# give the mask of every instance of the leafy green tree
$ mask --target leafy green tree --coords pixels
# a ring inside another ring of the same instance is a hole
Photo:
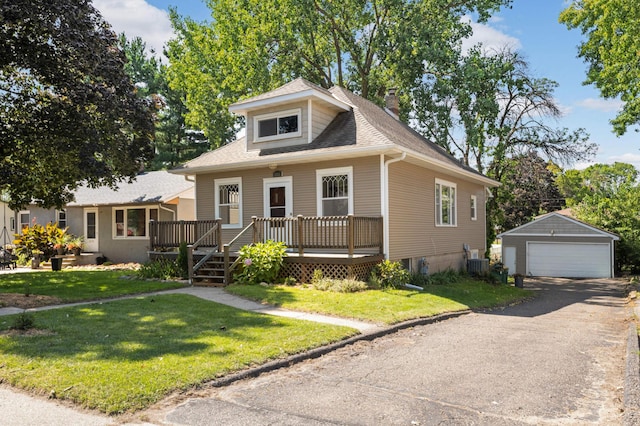
[[[585,196],[580,203],[572,207],[577,218],[596,227],[618,234],[622,238],[616,244],[616,270],[621,272],[640,273],[640,214],[640,187],[635,183],[625,183],[616,189],[615,193],[608,195],[601,192],[592,192]]]
[[[616,98],[620,96],[625,105],[612,122],[613,128],[616,134],[623,135],[630,126],[640,124],[640,62],[637,57],[640,50],[640,10],[637,0],[573,0],[560,16],[560,22],[565,24],[569,29],[579,28],[586,39],[579,47],[579,55],[589,64],[585,84],[594,84],[605,98]]]
[[[107,185],[115,186],[119,180],[135,178],[142,163],[153,155],[151,144],[153,130],[152,112],[147,102],[137,97],[133,86],[124,71],[125,57],[119,49],[117,37],[88,0],[35,1],[14,0],[0,3],[0,130],[0,190],[6,190],[11,196],[11,205],[14,209],[34,201],[46,206],[60,206],[71,200],[73,191],[82,181],[91,186]]]
[[[495,202],[498,207],[489,211],[489,214],[493,216],[491,223],[497,226],[499,232],[504,231],[523,225],[539,215],[564,208],[564,199],[556,185],[553,164],[543,159],[534,150],[506,160],[502,186],[499,191],[495,191],[494,196]]]
[[[614,197],[621,188],[635,185],[637,183],[638,173],[633,165],[626,163],[617,162],[613,164],[595,164],[583,170],[568,170],[559,174],[556,179],[556,183],[566,199],[568,205],[572,206],[581,202],[590,195],[597,194],[601,197],[607,198]]]
[[[403,95],[402,104],[411,105],[411,91],[423,83],[426,77],[448,72],[451,64],[459,57],[461,41],[471,33],[471,25],[461,17],[475,13],[483,21],[501,7],[510,4],[512,0],[464,0],[453,2],[442,0],[370,0],[366,1],[346,0],[339,2],[323,0],[211,0],[207,3],[212,12],[211,23],[199,23],[172,12],[171,18],[178,37],[169,44],[167,52],[170,59],[169,79],[172,88],[184,90],[188,109],[187,123],[203,129],[214,145],[225,143],[235,134],[236,119],[228,113],[228,105],[243,96],[251,96],[269,90],[297,77],[303,77],[326,88],[335,85],[343,86],[381,104],[387,87],[397,87]],[[408,109],[403,107],[405,120]]]
[[[558,162],[569,162],[590,158],[596,146],[587,142],[588,136],[583,129],[571,130],[553,127],[553,122],[562,115],[554,99],[554,93],[557,83],[544,78],[537,78],[532,75],[527,62],[518,53],[507,50],[496,52],[485,52],[480,45],[460,57],[450,74],[434,78],[416,89],[416,118],[420,125],[420,130],[464,162],[500,181],[509,158],[534,150],[541,152],[547,157]]]
[[[209,149],[208,141],[202,131],[186,126],[184,117],[189,112],[184,103],[184,92],[170,88],[167,79],[167,68],[155,56],[155,51],[147,52],[147,45],[139,36],[129,40],[123,32],[119,37],[120,46],[126,57],[125,71],[136,87],[137,95],[148,100],[155,108],[155,156],[146,166],[153,170],[171,168],[198,156]]]

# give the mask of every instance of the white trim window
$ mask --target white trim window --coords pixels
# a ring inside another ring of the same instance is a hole
[[[301,108],[260,115],[254,117],[254,142],[264,142],[279,139],[297,137],[301,137],[302,133]]]
[[[436,178],[435,187],[435,206],[436,226],[456,226],[457,222],[456,217],[456,184],[442,180]]]
[[[147,238],[149,234],[148,226],[150,220],[158,220],[158,208],[149,206],[134,207],[114,207],[112,217],[113,217],[112,230],[114,239],[124,239]]]
[[[65,209],[60,209],[62,210],[56,210],[56,221],[60,229],[63,229],[67,227],[67,214]]]
[[[477,196],[475,195],[471,195],[470,202],[470,216],[472,221],[476,221],[477,219]]]
[[[20,211],[18,215],[20,229],[18,230],[22,230],[31,226],[31,222],[30,211],[26,210],[24,211]]]
[[[344,167],[342,168],[322,169],[316,171],[317,205],[317,212],[318,216],[345,216],[349,214],[353,214],[353,167]]]
[[[242,228],[242,179],[239,177],[233,178],[215,179],[215,217],[222,219],[222,228]]]

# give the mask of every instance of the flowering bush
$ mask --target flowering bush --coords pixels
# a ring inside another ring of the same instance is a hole
[[[264,243],[258,243],[251,245],[246,245],[241,248],[239,252],[239,257],[241,265],[241,270],[234,277],[236,283],[243,284],[259,284],[263,282],[271,283],[275,282],[282,266],[286,255],[286,245],[282,242],[275,242],[270,240]]]

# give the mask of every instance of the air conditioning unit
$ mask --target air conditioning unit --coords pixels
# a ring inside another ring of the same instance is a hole
[[[472,275],[479,275],[484,274],[489,272],[489,259],[469,259],[467,263],[468,269],[468,273]]]
[[[479,257],[479,250],[477,249],[472,249],[470,250],[469,251],[469,259],[478,259]]]

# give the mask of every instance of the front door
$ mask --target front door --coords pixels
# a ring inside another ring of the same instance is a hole
[[[284,218],[293,216],[292,189],[292,177],[288,177],[272,178],[264,179],[264,216],[267,218]],[[282,241],[288,244],[292,241],[292,235],[293,229],[292,222],[286,222],[267,225],[265,230],[267,234],[266,237],[275,241]]]
[[[85,247],[85,251],[92,252],[98,252],[99,250],[98,216],[98,208],[88,208],[84,210],[84,231]]]

